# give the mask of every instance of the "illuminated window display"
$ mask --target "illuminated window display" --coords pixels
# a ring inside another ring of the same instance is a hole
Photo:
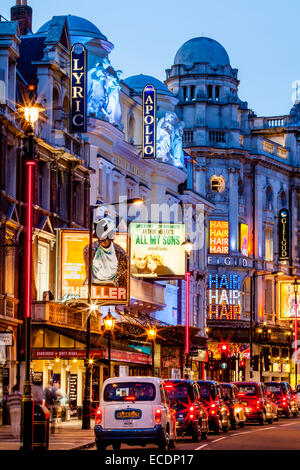
[[[224,275],[210,274],[208,277],[208,320],[240,320],[241,308],[241,303],[240,280],[239,275],[235,274]]]
[[[211,254],[229,254],[229,221],[224,221],[210,220],[209,225],[209,250]]]

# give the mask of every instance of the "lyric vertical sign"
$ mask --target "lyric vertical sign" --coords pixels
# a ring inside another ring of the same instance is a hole
[[[279,219],[278,223],[279,223],[278,229],[279,247],[279,255],[278,257],[279,261],[288,261],[290,257],[290,219],[289,212],[286,208],[279,211]]]
[[[71,50],[71,94],[70,133],[79,133],[86,132],[87,122],[86,87],[87,75],[87,53],[85,48],[82,44],[76,43]]]
[[[146,85],[143,91],[143,158],[149,158],[156,159],[156,91],[153,85]]]

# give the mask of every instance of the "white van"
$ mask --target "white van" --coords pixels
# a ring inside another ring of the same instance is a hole
[[[126,377],[117,377],[108,379],[104,382],[101,395],[100,404],[95,417],[95,440],[98,451],[104,451],[108,445],[112,444],[114,450],[119,450],[123,442],[129,445],[139,445],[144,446],[149,443],[155,443],[161,451],[170,448],[174,448],[174,443],[176,439],[176,428],[175,415],[169,406],[169,402],[164,389],[163,380],[155,377],[140,377],[128,376]]]

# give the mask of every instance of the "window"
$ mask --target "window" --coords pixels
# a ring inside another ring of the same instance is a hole
[[[191,93],[191,100],[195,100],[196,99],[195,92],[195,87],[193,84],[190,89]]]
[[[130,116],[128,128],[128,140],[130,144],[134,144],[134,140],[135,126],[135,120],[133,116]]]
[[[265,232],[265,260],[268,261],[273,261],[273,232],[272,228],[266,227]]]
[[[223,192],[225,189],[225,181],[223,177],[224,176],[221,176],[213,175],[210,180],[210,185],[212,193],[213,192]]]
[[[5,170],[5,187],[6,191],[10,196],[15,197],[16,197],[16,170],[17,166],[16,161],[16,150],[13,145],[9,145],[8,144],[6,153]]]
[[[212,99],[213,95],[213,89],[212,85],[208,85],[207,90],[207,95],[208,99]]]
[[[9,295],[14,296],[15,276],[15,247],[13,246],[8,246],[13,244],[14,243],[12,238],[6,238],[6,244],[9,245],[5,247],[5,292]]]
[[[187,92],[187,88],[185,85],[183,88],[183,100],[186,101],[188,100]]]
[[[265,312],[271,314],[273,313],[273,283],[271,279],[267,279],[269,280],[265,280]]]
[[[127,402],[138,401],[153,401],[156,395],[155,386],[150,382],[142,382],[135,381],[131,382],[124,382],[109,384],[105,387],[104,394],[104,401],[123,401]]]
[[[215,88],[215,97],[216,101],[218,101],[220,96],[220,88],[221,87],[217,86]]]
[[[80,223],[81,221],[81,213],[80,209],[81,209],[80,203],[81,187],[81,183],[78,181],[74,181],[73,192],[73,218]]]
[[[38,244],[38,252],[37,275],[37,300],[42,302],[43,298],[43,292],[49,291],[49,244],[40,242]]]

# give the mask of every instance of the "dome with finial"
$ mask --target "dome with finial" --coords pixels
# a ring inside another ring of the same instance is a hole
[[[230,65],[229,57],[225,49],[221,44],[214,40],[206,37],[196,37],[186,42],[180,47],[175,56],[174,65],[192,65],[196,63],[209,63],[212,67],[221,66],[225,66]]]

